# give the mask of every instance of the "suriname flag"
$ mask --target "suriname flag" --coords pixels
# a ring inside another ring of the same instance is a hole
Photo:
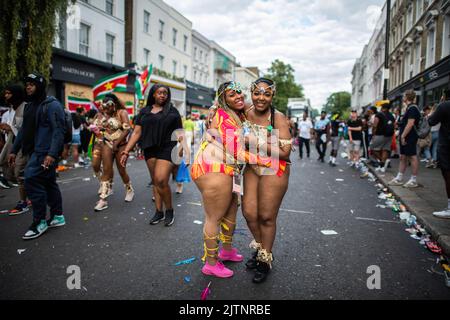
[[[76,109],[80,107],[82,107],[87,111],[89,111],[91,109],[92,105],[91,100],[84,98],[80,98],[69,96],[68,97],[68,109],[72,112],[76,112]]]
[[[103,99],[106,94],[114,92],[126,92],[128,75],[129,71],[127,69],[126,71],[113,75],[106,77],[100,80],[95,84],[93,88],[93,92],[94,100],[98,100]]]

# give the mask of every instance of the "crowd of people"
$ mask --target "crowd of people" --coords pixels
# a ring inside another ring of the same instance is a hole
[[[445,181],[449,202],[448,209],[441,212],[436,212],[432,215],[441,218],[450,218],[450,160],[448,156],[448,148],[450,136],[448,131],[449,119],[447,120],[450,96],[447,91],[443,93],[440,103],[426,106],[421,110],[417,105],[417,96],[413,90],[409,90],[404,93],[402,104],[394,109],[390,101],[384,101],[378,108],[373,105],[359,115],[358,110],[352,110],[348,119],[344,119],[340,113],[329,114],[322,112],[319,119],[310,119],[306,112],[293,128],[293,135],[299,148],[299,157],[303,160],[305,145],[308,159],[310,155],[310,145],[315,144],[319,156],[318,161],[325,162],[328,146],[332,145],[329,155],[329,164],[335,167],[340,147],[345,149],[343,156],[349,159],[349,166],[359,169],[365,164],[370,164],[383,175],[391,165],[391,159],[399,158],[399,166],[397,175],[388,184],[392,186],[400,186],[413,189],[419,187],[418,179],[420,162],[426,162],[426,168],[431,169],[440,168]],[[404,180],[406,169],[411,166],[411,177],[406,181]],[[368,172],[363,172],[362,177],[367,176]]]
[[[26,240],[36,239],[45,233],[48,228],[64,226],[66,222],[63,207],[63,198],[57,182],[58,165],[68,165],[70,155],[75,169],[91,161],[93,173],[99,180],[98,201],[93,208],[96,212],[108,209],[108,199],[113,193],[114,163],[126,189],[125,202],[134,201],[134,190],[126,168],[131,151],[143,155],[148,169],[153,192],[149,198],[155,202],[155,211],[149,223],[155,225],[163,221],[167,228],[175,222],[170,176],[177,182],[177,193],[182,193],[182,185],[192,179],[202,195],[205,216],[202,273],[221,278],[230,278],[234,272],[224,265],[223,261],[242,262],[245,257],[232,245],[239,206],[254,238],[250,246],[254,249],[245,266],[255,272],[253,282],[258,283],[264,282],[272,268],[277,215],[288,186],[290,171],[290,154],[293,143],[288,119],[273,106],[273,99],[276,93],[276,85],[271,79],[261,78],[251,84],[251,104],[247,104],[240,84],[232,81],[222,84],[217,92],[216,104],[211,108],[208,117],[202,116],[200,121],[194,121],[188,116],[184,121],[172,103],[170,87],[158,84],[151,86],[146,105],[132,121],[120,99],[112,93],[105,96],[98,107],[87,112],[82,107],[71,113],[55,98],[47,95],[47,82],[39,73],[32,73],[24,79],[25,87],[13,85],[7,87],[4,96],[8,111],[2,115],[1,165],[3,169],[2,184],[6,189],[13,183],[19,185],[19,200],[15,209],[9,211],[11,216],[33,210],[33,221],[22,238]],[[200,147],[194,158],[192,147],[195,140],[199,140]]]

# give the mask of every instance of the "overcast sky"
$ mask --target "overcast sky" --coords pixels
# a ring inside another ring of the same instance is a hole
[[[351,92],[351,72],[355,59],[360,56],[364,46],[369,40],[376,22],[385,0],[217,0],[164,0],[193,22],[193,28],[231,52],[243,66],[257,66],[265,72],[273,60],[278,59],[291,64],[296,71],[296,80],[304,86],[306,96],[311,99],[313,107],[320,109],[332,92],[345,90]]]

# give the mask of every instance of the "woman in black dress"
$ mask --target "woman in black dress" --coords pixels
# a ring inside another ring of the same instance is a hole
[[[144,153],[145,158],[155,190],[155,196],[156,212],[150,222],[151,225],[155,225],[164,220],[166,226],[171,226],[174,222],[174,212],[172,202],[172,195],[169,183],[169,179],[174,165],[172,159],[172,151],[174,152],[176,160],[177,149],[176,151],[177,140],[173,132],[178,129],[182,129],[182,124],[181,117],[178,111],[171,103],[171,93],[169,87],[164,85],[156,84],[150,90],[146,107],[141,110],[135,121],[135,129],[125,149],[122,153],[121,164],[125,166],[130,152],[139,140]],[[163,204],[165,208],[165,214],[163,211]]]

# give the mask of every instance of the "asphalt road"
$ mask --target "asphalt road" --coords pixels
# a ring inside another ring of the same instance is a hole
[[[193,221],[204,221],[200,195],[193,183],[186,185],[184,195],[174,195],[176,215],[175,225],[168,229],[163,224],[151,227],[148,223],[153,207],[150,190],[147,186],[149,178],[144,161],[131,161],[129,170],[136,192],[135,201],[129,204],[124,202],[124,188],[116,174],[115,194],[110,198],[110,209],[99,213],[93,212],[98,186],[89,169],[75,169],[62,174],[60,180],[67,223],[65,227],[51,230],[40,238],[30,242],[23,241],[21,237],[31,222],[31,214],[12,217],[0,214],[0,299],[104,299],[199,300],[201,292],[212,280],[210,300],[385,299],[450,299],[450,289],[445,287],[443,277],[430,271],[437,257],[424,249],[403,230],[407,227],[397,221],[390,210],[375,207],[379,202],[374,184],[360,178],[357,172],[345,166],[345,161],[340,158],[340,166],[335,168],[319,163],[315,159],[299,161],[296,153],[293,159],[291,181],[278,218],[278,232],[274,250],[274,269],[266,283],[259,285],[251,283],[252,273],[245,270],[244,264],[229,264],[235,272],[234,278],[224,280],[207,277],[201,274],[202,238],[202,226]],[[248,245],[252,239],[241,214],[239,214],[235,244],[248,258],[251,252]],[[81,290],[69,290],[67,286],[67,268],[74,265],[81,269]],[[381,273],[381,290],[367,289],[368,266],[379,266]],[[7,209],[15,205],[17,190],[0,190],[1,207]],[[192,257],[198,258],[192,264],[174,266],[178,262]],[[338,235],[323,235],[322,230],[334,230]]]

